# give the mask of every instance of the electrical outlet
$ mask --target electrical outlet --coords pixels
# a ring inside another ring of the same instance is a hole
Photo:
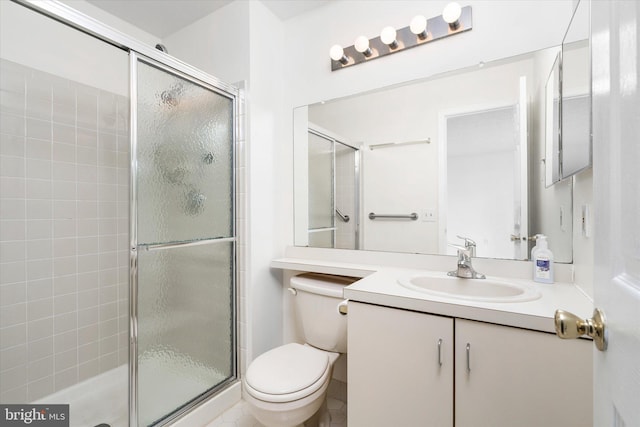
[[[436,220],[436,214],[434,210],[427,210],[423,212],[422,219],[423,222],[435,222]]]

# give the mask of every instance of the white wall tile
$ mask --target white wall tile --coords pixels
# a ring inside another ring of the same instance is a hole
[[[55,315],[53,320],[54,334],[59,334],[65,332],[72,331],[76,331],[78,326],[77,319],[77,315],[75,311],[74,312],[64,313],[66,314]]]
[[[27,302],[27,321],[30,322],[40,319],[49,318],[53,316],[53,298],[45,298]]]
[[[53,357],[49,356],[29,363],[27,368],[28,376],[28,381],[31,382],[44,378],[51,375],[53,366],[54,366],[54,361]]]
[[[24,198],[26,189],[26,183],[25,179],[21,178],[0,176],[0,199]]]
[[[51,219],[53,214],[53,202],[50,200],[32,200],[26,199],[26,220],[47,219]]]
[[[50,179],[52,175],[52,165],[51,161],[38,159],[26,158],[26,177],[36,179]]]
[[[25,288],[24,283],[14,283],[10,284],[0,285],[0,306],[5,306],[17,304],[26,302],[26,292]]]
[[[47,317],[39,320],[29,321],[27,324],[27,342],[38,341],[44,339],[53,335],[53,324],[51,318]]]
[[[76,238],[63,238],[61,239],[55,239],[53,242],[52,256],[57,257],[66,257],[75,256],[77,253]]]
[[[26,132],[25,131],[26,128],[25,119],[23,116],[10,114],[2,112],[0,115],[0,128],[3,134],[18,136],[25,136]]]
[[[28,384],[28,398],[30,401],[37,400],[54,392],[53,376],[49,376],[44,378]]]
[[[53,268],[54,268],[53,275],[55,277],[72,275],[77,273],[77,258],[74,256],[68,256],[66,257],[58,257],[54,259]]]
[[[52,258],[53,254],[53,241],[50,239],[40,239],[36,240],[31,240],[27,241],[26,246],[26,255],[29,260],[39,259]]]
[[[28,139],[27,142],[27,156],[31,156],[29,154],[30,145],[35,143],[35,140],[43,140],[47,141],[51,140],[52,134],[52,125],[50,121],[45,120],[41,120],[28,117],[25,119],[26,123],[26,135]],[[35,155],[40,152],[34,152]],[[30,137],[33,140],[29,140]],[[49,151],[49,157],[50,155],[50,149]],[[40,156],[35,158],[41,158]]]
[[[71,386],[78,382],[78,369],[76,365],[68,369],[58,372],[54,373],[54,383],[55,391],[61,390]]]
[[[77,299],[78,299],[76,294],[64,294],[66,295],[54,296],[54,312],[55,316],[61,315],[67,313],[73,313],[77,311]]]
[[[28,355],[27,359],[29,363],[30,362],[44,358],[53,355],[53,337],[51,336],[44,339],[36,341],[30,343],[28,349]]]
[[[100,373],[99,359],[94,359],[85,363],[81,363],[78,368],[78,381],[82,381],[94,376]]]
[[[8,348],[24,345],[27,341],[26,328],[26,324],[22,323],[14,326],[0,328],[0,343],[2,343],[2,348],[5,349],[10,349]],[[0,365],[0,371],[3,369]]]
[[[8,220],[0,219],[0,241],[24,240],[26,236],[26,222],[22,220]]]
[[[25,260],[26,258],[26,245],[24,241],[11,241],[9,242],[0,242],[0,258],[5,262],[11,262]]]
[[[27,301],[33,301],[38,299],[49,298],[53,296],[53,281],[50,277],[46,277],[46,278],[38,280],[29,281],[26,286],[27,294]]]
[[[127,229],[119,239],[117,217],[128,219],[128,135],[116,135],[116,130],[128,131],[128,102],[122,98],[97,90],[29,69],[29,79],[13,70],[8,74],[2,61],[0,113],[0,295],[0,343],[0,371],[15,369],[14,378],[21,379],[2,387],[1,398],[24,402],[66,387],[126,360],[128,344],[126,327],[120,332],[118,314],[119,304],[128,309],[128,274],[118,275],[119,262],[128,267],[128,259],[119,260],[119,251],[126,255],[128,246]],[[119,149],[127,158],[122,170],[117,170]],[[16,86],[10,96],[5,95],[6,84]],[[120,287],[125,289],[123,300],[117,300]],[[117,340],[119,332],[124,334],[125,340]],[[119,118],[118,103],[124,115]],[[105,166],[98,169],[98,159]]]
[[[2,381],[0,384],[0,390],[4,392],[11,389],[16,388],[26,383],[27,379],[27,371],[26,366],[21,365],[2,372]]]
[[[25,209],[25,203],[23,200],[15,199],[3,199],[0,205],[0,215],[4,220],[19,219],[24,219],[26,210]]]
[[[68,351],[77,348],[78,342],[77,331],[71,331],[60,334],[54,336],[54,351],[56,354]]]
[[[95,342],[98,346],[99,338],[99,325],[96,323],[89,325],[80,327],[78,330],[78,341],[80,346],[86,345]],[[97,357],[99,351],[97,349],[95,357]]]
[[[0,372],[3,372],[7,370],[22,366],[26,369],[27,350],[27,346],[24,344],[20,345],[1,349],[0,351]]]
[[[53,200],[53,219],[64,220],[70,220],[76,217],[76,210],[77,212],[76,203],[74,200]]]
[[[63,142],[53,142],[52,160],[60,162],[65,162],[72,163],[76,161],[76,145]]]
[[[69,293],[75,293],[77,290],[77,282],[78,278],[75,274],[73,275],[54,277],[53,281],[54,291],[54,295],[61,295]]]
[[[26,281],[26,263],[22,261],[20,262],[16,262],[0,263],[0,285],[22,282]]]

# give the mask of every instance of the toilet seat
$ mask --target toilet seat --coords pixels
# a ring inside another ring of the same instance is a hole
[[[328,381],[328,377],[331,371],[331,363],[327,352],[308,346],[295,343],[291,343],[271,350],[256,358],[250,365],[245,378],[245,387],[247,392],[257,399],[267,402],[279,403],[295,401],[311,395],[318,390]]]

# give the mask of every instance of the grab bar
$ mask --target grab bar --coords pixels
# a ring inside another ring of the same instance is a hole
[[[400,214],[399,215],[391,214],[384,215],[378,214],[372,212],[368,215],[369,219],[374,220],[378,218],[391,219],[404,219],[417,220],[419,216],[415,212],[408,215],[404,215]]]
[[[343,222],[347,223],[351,220],[350,219],[349,215],[345,215],[341,213],[339,209],[336,208],[335,211],[340,218]]]

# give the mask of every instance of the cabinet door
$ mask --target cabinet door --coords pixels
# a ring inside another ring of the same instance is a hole
[[[457,427],[486,427],[507,426],[530,427],[583,427],[592,425],[592,342],[587,340],[562,341],[552,334],[531,331],[464,320],[456,319],[455,421]],[[467,344],[469,348],[467,359]]]
[[[414,312],[353,302],[349,302],[348,318],[348,425],[356,427],[384,427],[453,426],[453,319]]]

